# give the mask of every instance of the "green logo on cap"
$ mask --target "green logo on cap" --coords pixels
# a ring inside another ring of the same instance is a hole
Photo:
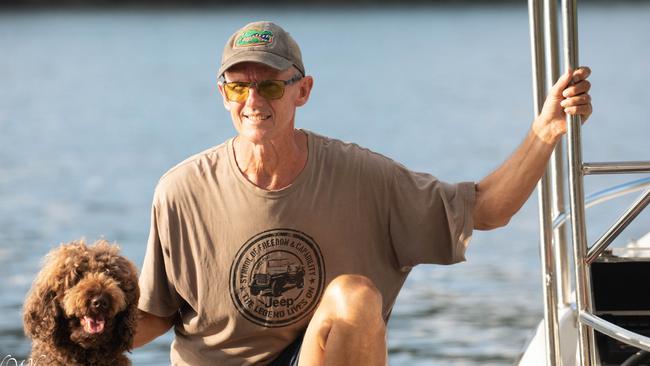
[[[234,45],[243,47],[250,46],[256,46],[268,44],[272,44],[274,36],[272,32],[267,30],[256,30],[253,29],[245,31],[236,41]]]

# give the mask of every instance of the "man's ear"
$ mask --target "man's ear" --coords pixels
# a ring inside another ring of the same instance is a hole
[[[296,100],[296,106],[302,106],[307,103],[308,99],[309,99],[310,93],[313,87],[313,78],[310,76],[305,76],[300,82],[299,87],[300,85],[298,96]]]
[[[219,93],[221,94],[224,106],[227,111],[230,111],[230,104],[228,99],[226,98],[225,93],[223,89],[224,87],[222,83],[220,82],[216,85],[218,85]]]

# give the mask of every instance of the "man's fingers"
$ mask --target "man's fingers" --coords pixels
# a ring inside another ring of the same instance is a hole
[[[549,91],[549,95],[552,95],[558,98],[568,97],[562,93],[568,87],[570,83],[579,84],[591,75],[591,69],[588,67],[582,66],[570,73],[569,71],[565,72],[558,80]],[[579,94],[588,90],[591,84],[587,84],[587,89],[579,93],[568,95],[569,96]]]
[[[560,105],[564,108],[570,107],[573,106],[577,106],[591,103],[592,100],[590,95],[585,93],[586,94],[581,94],[574,97],[568,98],[561,101]]]
[[[567,98],[586,93],[590,90],[591,84],[588,80],[582,80],[576,84],[568,87],[562,92],[562,96],[566,98]]]
[[[580,67],[574,71],[572,77],[572,81],[573,83],[577,83],[588,78],[591,74],[591,69],[588,67],[583,66],[581,67]]]
[[[591,104],[585,104],[587,105],[573,106],[565,108],[564,109],[565,113],[572,115],[581,115],[585,120],[590,116],[592,112],[592,108]]]

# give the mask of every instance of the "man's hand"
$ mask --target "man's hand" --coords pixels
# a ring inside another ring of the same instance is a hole
[[[561,76],[553,87],[549,91],[540,114],[533,124],[532,128],[534,133],[544,142],[550,144],[555,144],[562,135],[566,133],[567,129],[566,122],[566,114],[575,115],[580,115],[583,123],[588,119],[592,112],[591,96],[589,94],[591,84],[587,79],[592,71],[587,67],[581,67],[572,72],[567,72]]]

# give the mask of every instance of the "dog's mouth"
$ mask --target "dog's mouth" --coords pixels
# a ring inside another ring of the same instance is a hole
[[[96,316],[85,316],[81,319],[81,323],[85,332],[91,334],[98,334],[104,332],[105,323],[105,319],[101,314]]]

